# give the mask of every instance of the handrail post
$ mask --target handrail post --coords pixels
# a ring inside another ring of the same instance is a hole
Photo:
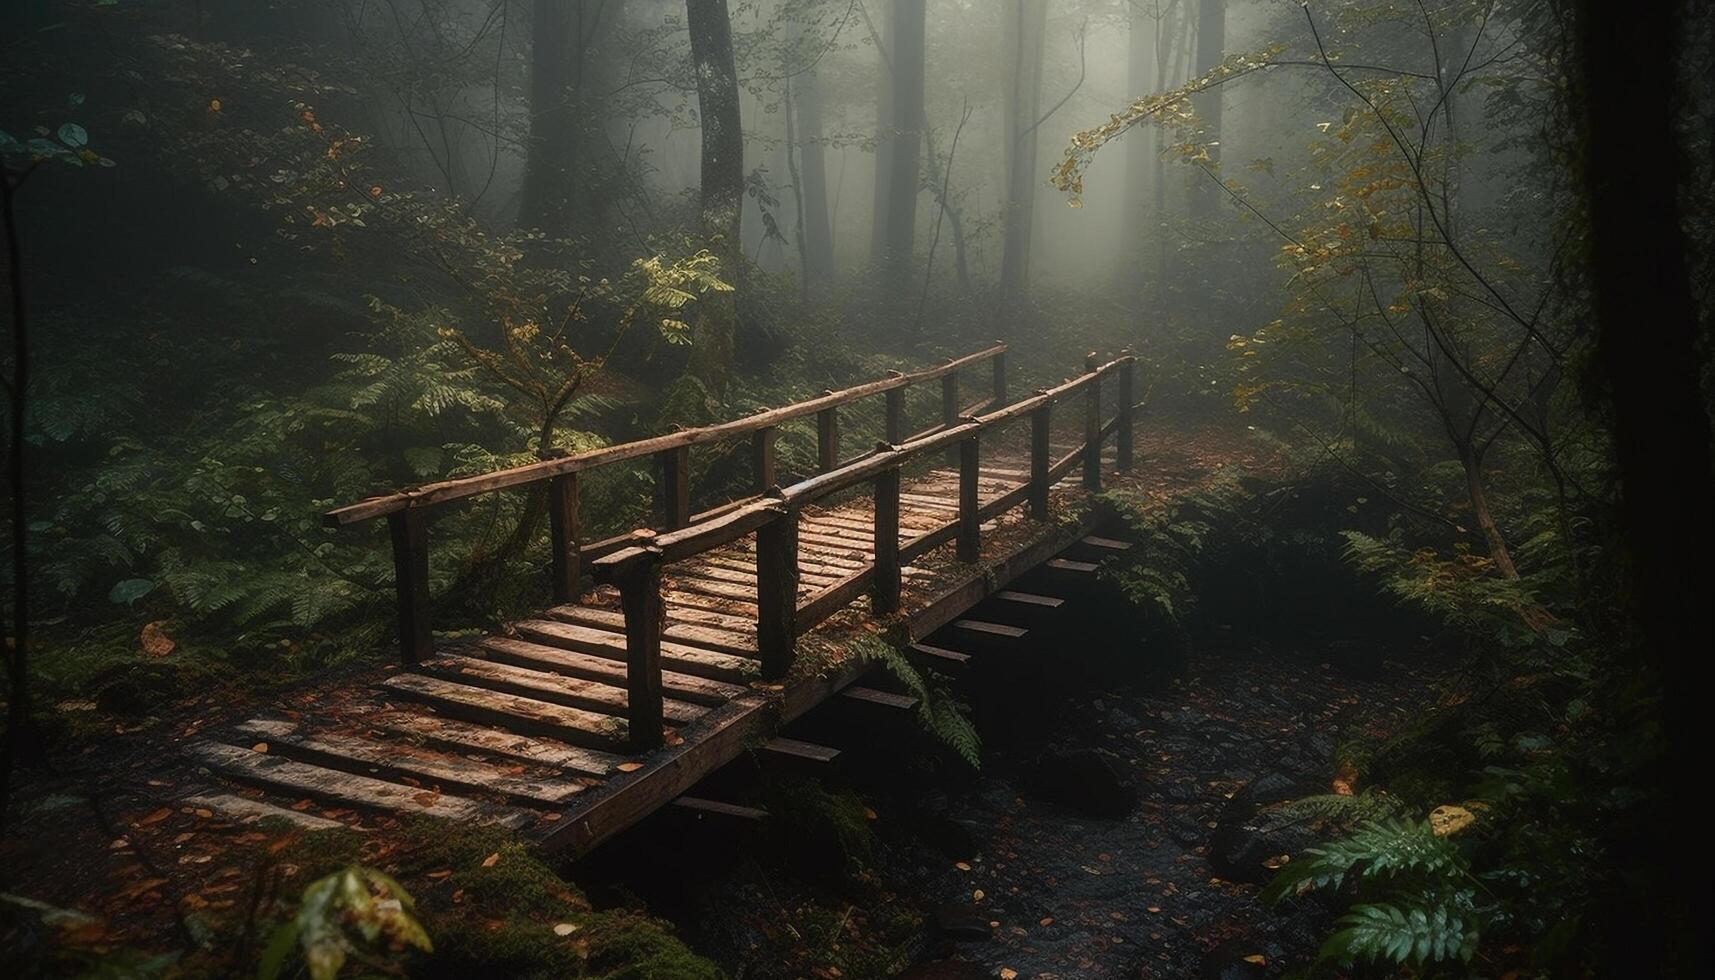
[[[950,428],[958,423],[959,413],[959,384],[956,370],[942,376],[942,424],[944,428]]]
[[[755,489],[758,494],[765,493],[777,485],[776,470],[776,448],[777,428],[770,426],[755,431],[752,436],[752,469]]]
[[[1040,521],[1048,517],[1050,456],[1051,448],[1051,414],[1052,402],[1048,401],[1031,412],[1031,445],[1029,507],[1031,516]]]
[[[428,559],[426,526],[420,510],[408,508],[387,515],[393,552],[397,603],[398,635],[402,663],[415,663],[432,655],[433,649],[429,604]]]
[[[959,412],[959,384],[956,369],[942,376],[942,427],[947,430],[958,424]],[[956,447],[948,451],[953,461],[958,459],[958,451]]]
[[[959,467],[959,512],[957,536],[957,557],[959,561],[969,563],[977,561],[980,555],[979,449],[980,437],[979,432],[958,443]]]
[[[900,469],[896,466],[882,471],[874,480],[874,511],[873,542],[875,555],[872,598],[873,612],[880,617],[898,612],[900,603],[901,571],[899,557]],[[892,447],[884,445],[876,447],[880,452]]]
[[[839,467],[839,429],[837,407],[830,406],[817,412],[818,454],[818,462],[819,472],[828,472]]]
[[[887,390],[884,394],[885,401],[883,438],[891,445],[896,445],[903,441],[904,405],[906,390],[903,386]]]
[[[995,408],[1003,408],[1008,404],[1007,391],[1006,352],[1002,350],[994,356],[992,363],[993,371],[993,396]]]
[[[659,462],[661,509],[661,518],[666,530],[676,530],[689,525],[690,507],[689,444],[659,451],[657,455]]]
[[[757,597],[758,611],[757,640],[763,678],[772,680],[784,677],[791,665],[795,650],[797,609],[799,514],[795,508],[788,507],[779,516],[760,527],[757,532]]]
[[[574,601],[580,593],[581,566],[579,545],[580,521],[577,474],[573,472],[555,476],[550,480],[548,490],[548,504],[550,525],[552,592],[554,600],[561,603]]]
[[[1085,441],[1083,449],[1083,485],[1089,491],[1098,493],[1101,488],[1101,462],[1102,430],[1100,398],[1101,377],[1099,375],[1088,382],[1086,400],[1087,407]],[[1097,355],[1093,352],[1086,357],[1086,373],[1094,371],[1098,368]]]
[[[1121,353],[1125,359],[1119,368],[1118,389],[1118,412],[1116,430],[1117,454],[1117,469],[1123,472],[1131,470],[1133,463],[1134,441],[1133,429],[1134,383],[1134,360],[1131,349],[1127,348]]]
[[[663,745],[663,703],[661,659],[661,638],[664,627],[661,562],[656,554],[625,572],[618,581],[625,624],[627,660],[627,715],[629,744],[634,751],[645,751]]]

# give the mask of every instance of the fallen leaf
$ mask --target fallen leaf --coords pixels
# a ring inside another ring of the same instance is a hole
[[[1355,765],[1349,760],[1342,760],[1331,783],[1332,792],[1337,795],[1348,796],[1354,796],[1358,779],[1358,775]]]
[[[1265,859],[1262,863],[1265,868],[1272,870],[1277,870],[1291,861],[1291,855],[1282,853]]]
[[[555,935],[563,937],[571,935],[579,930],[579,926],[573,923],[566,922],[558,923],[553,926],[553,931]]]
[[[973,890],[972,897],[973,901],[978,902],[982,901],[985,896],[985,892],[980,889]]]
[[[140,641],[143,651],[150,656],[159,658],[170,655],[176,648],[176,643],[164,630],[166,620],[146,623],[141,630]]]
[[[265,754],[269,752],[270,748],[269,744],[265,741],[256,743],[252,746],[252,751],[259,753]]]
[[[162,807],[137,821],[135,825],[139,827],[148,826],[157,823],[171,815],[172,809],[168,807]]]
[[[1015,980],[1019,975],[1016,970],[1006,967],[1002,967],[999,972],[999,977],[1003,980]]]
[[[499,861],[499,853],[494,851],[481,862],[481,866],[485,868],[491,868]]]
[[[962,861],[956,862],[955,867],[962,871],[971,871],[972,869],[971,865],[965,862]]]
[[[1055,920],[1051,917],[1044,917],[1039,920],[1039,926],[1045,927],[1052,925]]]
[[[412,796],[413,801],[423,807],[432,807],[438,804],[440,799],[440,793],[431,791],[425,791]]]
[[[1251,954],[1242,958],[1246,962],[1261,966],[1266,964],[1266,957],[1261,954]]]
[[[644,764],[637,762],[624,762],[615,767],[619,770],[618,771],[627,773],[636,771],[642,769]]]
[[[1434,836],[1442,837],[1454,834],[1475,822],[1476,815],[1464,807],[1450,804],[1436,807],[1429,815],[1429,822]]]

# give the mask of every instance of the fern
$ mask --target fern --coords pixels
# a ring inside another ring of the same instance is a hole
[[[1474,955],[1479,937],[1477,926],[1447,903],[1432,906],[1381,904],[1359,904],[1339,920],[1341,929],[1326,940],[1319,954],[1320,959],[1333,959],[1349,967],[1359,960],[1385,960],[1400,964],[1417,965],[1454,960],[1469,961]]]
[[[981,768],[981,744],[979,735],[960,704],[937,684],[933,684],[895,647],[878,639],[866,637],[853,642],[853,652],[865,661],[874,662],[890,673],[918,699],[918,720],[928,732],[951,748],[972,768]]]
[[[1265,900],[1276,903],[1288,895],[1301,895],[1319,888],[1339,888],[1353,871],[1361,878],[1414,874],[1432,877],[1452,875],[1463,876],[1468,872],[1465,858],[1451,839],[1435,836],[1427,822],[1386,820],[1366,822],[1347,838],[1307,850],[1304,858],[1291,862],[1272,880],[1263,894]]]

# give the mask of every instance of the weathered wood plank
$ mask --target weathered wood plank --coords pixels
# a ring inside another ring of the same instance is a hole
[[[908,645],[908,650],[936,662],[958,666],[964,666],[968,664],[971,658],[969,654],[925,643],[913,643]]]
[[[967,619],[960,619],[953,622],[954,627],[965,631],[1013,639],[1021,638],[1028,634],[1028,629],[1020,627],[983,621]]]
[[[690,796],[681,796],[671,801],[672,805],[700,813],[753,821],[767,820],[769,812],[763,809]]]
[[[754,623],[744,623],[742,631],[717,625],[704,625],[695,622],[677,621],[673,604],[669,601],[667,612],[669,620],[663,634],[665,640],[693,647],[697,647],[741,657],[756,657],[754,634]],[[557,620],[611,632],[623,631],[623,614],[617,611],[590,607],[562,606],[547,610],[547,614]]]
[[[299,828],[310,831],[340,828],[346,826],[338,821],[233,794],[208,792],[181,798],[178,802],[185,805],[202,808],[245,824],[252,824],[271,819],[283,821]]]
[[[382,773],[413,777],[461,790],[489,793],[527,802],[557,805],[567,802],[586,787],[582,783],[565,780],[544,781],[509,775],[493,764],[486,765],[455,756],[426,757],[414,754],[403,746],[380,743],[348,735],[302,731],[294,722],[254,719],[239,726],[240,731],[269,741],[271,752],[364,775],[378,776]]]
[[[773,737],[763,743],[762,748],[767,751],[778,754],[820,763],[830,763],[840,755],[841,750],[808,742],[782,737]]]
[[[841,697],[900,710],[914,709],[918,703],[918,698],[911,696],[898,694],[854,685],[845,688],[839,692]]]
[[[1102,549],[1122,552],[1131,550],[1133,546],[1130,542],[1109,538],[1090,535],[1080,539],[1079,543],[1088,546]]]
[[[526,620],[511,625],[519,635],[543,644],[625,662],[626,658],[624,634],[613,633],[569,623],[539,620]],[[743,682],[755,674],[758,666],[756,661],[679,644],[662,642],[662,662],[673,671],[730,682]]]
[[[1058,558],[1054,558],[1045,563],[1046,567],[1059,571],[1069,572],[1081,574],[1088,574],[1096,572],[1099,567],[1097,563]]]
[[[476,645],[454,649],[455,653],[595,682],[623,691],[627,682],[624,664],[616,660],[547,646],[509,637],[483,637]],[[663,688],[665,693],[679,700],[710,706],[721,704],[746,690],[742,686],[674,671],[663,671]]]
[[[549,739],[535,737],[437,715],[415,712],[390,711],[366,716],[366,720],[379,729],[429,744],[469,752],[475,752],[565,769],[598,777],[610,775],[626,760],[624,756]]]
[[[488,724],[497,724],[526,734],[545,734],[577,745],[610,751],[624,747],[628,725],[623,719],[520,696],[487,690],[419,674],[400,674],[387,679],[382,685],[392,693],[428,704],[449,715]]]
[[[616,717],[628,717],[628,697],[625,689],[600,682],[479,658],[455,656],[443,656],[420,665],[424,671],[454,682],[535,699]],[[681,725],[693,720],[704,710],[696,705],[664,697],[662,711],[665,721]]]
[[[1009,590],[1002,590],[994,593],[994,598],[1010,603],[1054,609],[1061,607],[1065,600],[1060,598],[1020,592]]]
[[[221,743],[203,741],[186,746],[186,751],[206,766],[236,780],[345,806],[424,815],[453,821],[503,825],[517,830],[533,822],[536,817],[523,811],[349,773],[345,773]]]

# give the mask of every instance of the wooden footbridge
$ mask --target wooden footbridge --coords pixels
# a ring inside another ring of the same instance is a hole
[[[703,777],[752,747],[807,758],[828,759],[835,750],[777,737],[778,728],[835,695],[905,708],[911,699],[854,685],[869,664],[841,653],[843,638],[880,633],[930,658],[957,661],[965,656],[920,642],[1026,571],[1051,560],[1076,573],[1095,566],[1054,557],[1080,539],[1093,529],[1076,505],[1112,472],[1131,468],[1134,357],[1087,357],[1083,374],[1022,399],[1008,400],[1004,344],[926,370],[899,374],[749,417],[368,499],[327,513],[333,527],[387,518],[395,561],[400,669],[373,686],[328,693],[343,710],[281,712],[247,721],[223,739],[201,740],[186,747],[199,764],[264,796],[214,790],[198,800],[236,812],[286,812],[293,801],[313,800],[334,812],[386,811],[500,823],[521,829],[548,847],[587,851],[665,804],[743,811],[683,795]],[[437,643],[430,629],[428,513],[439,506],[517,487],[545,490],[550,521],[554,607],[488,635]],[[656,460],[662,526],[591,542],[580,532],[579,479],[597,467],[650,458]],[[752,493],[701,513],[691,513],[690,454],[695,447],[748,439]],[[815,417],[817,472],[783,486],[776,472],[776,435],[786,423]],[[841,456],[841,411],[881,398],[884,439],[852,458]],[[939,384],[939,417],[931,427],[906,435],[907,390]],[[960,377],[979,370],[992,377],[992,394],[972,406],[961,404]],[[1023,630],[967,622],[1008,636]]]

